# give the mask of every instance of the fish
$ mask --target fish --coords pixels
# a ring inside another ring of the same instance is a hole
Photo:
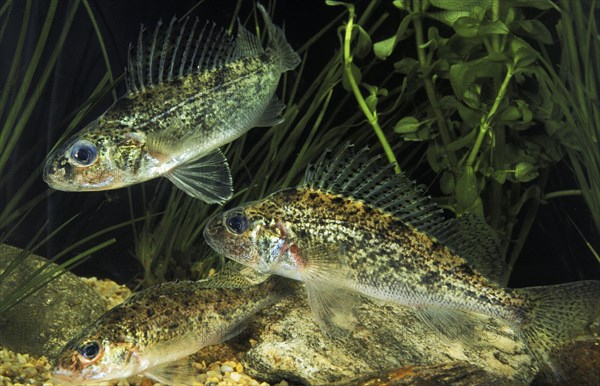
[[[273,304],[286,295],[288,286],[282,283],[280,277],[251,275],[245,278],[244,270],[237,272],[238,279],[231,280],[232,274],[216,275],[208,281],[186,281],[168,282],[137,292],[124,302],[108,311],[97,320],[86,327],[66,344],[57,355],[51,371],[55,381],[62,384],[77,385],[92,384],[128,378],[139,374],[166,385],[191,385],[194,381],[193,367],[187,357],[207,346],[224,342],[239,334],[254,315],[266,306]]]
[[[165,177],[189,195],[209,203],[225,203],[233,194],[231,173],[225,157],[218,147],[233,141],[252,128],[273,126],[283,121],[282,115],[285,105],[274,95],[282,74],[295,68],[301,59],[287,41],[282,30],[273,24],[263,6],[258,4],[258,8],[264,19],[268,41],[265,49],[258,38],[238,23],[236,39],[232,38],[226,31],[207,21],[201,29],[197,18],[192,26],[189,19],[172,19],[165,31],[159,21],[150,40],[142,25],[135,50],[131,44],[125,78],[128,91],[101,115],[47,155],[42,177],[51,188],[64,191],[101,191],[129,186],[159,177]]]
[[[357,324],[353,309],[361,296],[385,304],[412,308],[420,320],[443,338],[468,343],[474,341],[472,326],[490,316],[506,322],[524,340],[535,365],[561,377],[560,365],[551,357],[562,343],[575,336],[588,334],[591,323],[600,319],[600,281],[591,280],[548,286],[524,288],[506,288],[506,266],[501,260],[497,238],[483,218],[470,213],[449,220],[424,192],[403,173],[395,174],[393,165],[383,161],[381,155],[371,156],[368,147],[355,151],[353,144],[346,144],[339,153],[328,151],[306,169],[304,182],[297,186],[280,190],[261,200],[247,203],[218,214],[209,220],[204,230],[205,240],[217,253],[261,272],[277,275],[304,282],[311,311],[322,331],[333,338],[347,337]]]

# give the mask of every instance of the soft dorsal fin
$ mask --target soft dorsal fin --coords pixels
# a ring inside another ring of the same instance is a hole
[[[188,18],[179,20],[174,16],[166,28],[163,28],[163,22],[159,20],[152,35],[148,36],[146,28],[141,26],[136,45],[130,44],[126,77],[127,90],[129,94],[139,92],[153,85],[179,77],[218,67],[242,58],[259,54],[264,51],[257,37],[248,32],[240,23],[238,27],[238,33],[235,39],[230,36],[225,29],[218,27],[213,22],[205,22],[200,28],[198,18],[191,24]]]
[[[440,209],[405,175],[395,173],[393,164],[385,163],[380,155],[369,157],[369,150],[366,146],[355,153],[353,144],[346,144],[342,150],[335,154],[330,151],[325,152],[315,164],[308,167],[305,176],[305,186],[353,198],[396,217],[405,223],[433,237],[470,263],[479,273],[500,284],[504,281],[505,265],[500,256],[500,251],[493,232],[483,219],[471,214],[450,220],[444,218]]]
[[[502,258],[499,244],[494,230],[487,224],[483,218],[471,213],[467,213],[453,219],[440,224],[438,228],[434,230],[437,238],[458,255],[465,259],[471,266],[475,270],[487,278],[502,286],[506,286],[508,278],[506,274],[507,270],[506,262]]]

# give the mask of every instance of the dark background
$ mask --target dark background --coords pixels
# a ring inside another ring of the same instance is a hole
[[[88,96],[103,74],[104,64],[98,44],[84,8],[80,6],[49,85],[44,91],[39,108],[26,129],[25,140],[20,141],[11,158],[11,163],[21,163],[18,173],[11,175],[9,183],[1,193],[0,205],[4,205],[10,196],[14,194],[29,174],[34,173],[65,127],[68,117]],[[600,243],[587,207],[581,196],[553,199],[549,204],[541,206],[535,223],[514,272],[510,285],[515,287],[550,284],[586,279],[600,279],[600,267],[578,232],[568,219],[573,220],[596,250],[600,250]],[[45,220],[49,221],[48,229],[53,229],[75,214],[81,212],[73,225],[53,239],[38,253],[51,257],[66,246],[95,231],[129,219],[127,190],[122,189],[114,191],[81,193],[54,192],[46,204],[38,206],[9,242],[23,248]],[[168,21],[173,15],[182,15],[196,4],[196,0],[159,1],[155,0],[96,0],[90,2],[105,42],[115,77],[120,75],[126,64],[128,43],[136,40],[141,23],[152,29],[158,20]],[[275,9],[274,23],[285,28],[287,37],[292,47],[300,47],[327,23],[341,13],[343,8],[326,6],[322,0],[301,1],[279,0]],[[119,282],[133,284],[139,273],[139,264],[133,255],[133,236],[129,227],[116,233],[117,243],[98,253],[90,260],[75,270],[78,275],[108,277]],[[325,59],[338,49],[339,42],[334,28],[312,51],[306,64],[305,84],[322,68]],[[196,9],[191,15],[225,26],[229,25],[236,1],[208,0]],[[551,169],[547,192],[577,188],[577,184],[567,163],[563,161]],[[36,0],[32,2],[31,41],[27,42],[25,51],[31,53],[44,20],[48,1]],[[106,96],[83,121],[88,122],[104,111],[113,101]],[[253,2],[248,0],[243,2],[239,15],[244,18],[252,12]],[[9,27],[5,41],[18,37],[19,25],[13,22]],[[381,33],[385,38],[394,31],[397,23],[392,15],[389,26],[383,26]],[[11,58],[4,54],[0,55],[0,71],[7,73]],[[41,177],[27,195],[31,196],[47,188]],[[59,1],[56,24],[65,16],[67,2]],[[16,5],[14,12],[24,12],[23,2]],[[55,38],[61,28],[53,28],[49,39]],[[118,95],[124,94],[124,84],[117,86]],[[389,12],[394,15],[400,14],[390,5]],[[548,28],[553,30],[555,22],[549,19]],[[9,79],[2,87],[14,87]],[[140,190],[133,187],[134,201]],[[43,149],[35,146],[39,141],[43,141]],[[407,55],[413,55],[408,46]]]

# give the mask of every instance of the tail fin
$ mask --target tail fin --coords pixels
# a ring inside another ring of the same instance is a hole
[[[273,24],[267,12],[261,4],[256,4],[264,19],[267,31],[269,37],[268,48],[271,48],[280,59],[281,60],[282,72],[292,70],[297,67],[301,60],[298,55],[288,43],[282,30]]]
[[[583,281],[552,286],[524,288],[515,290],[532,305],[524,317],[520,328],[529,349],[542,368],[545,363],[550,367],[555,377],[559,379],[564,378],[561,369],[556,360],[560,346],[569,340],[581,335],[590,335],[589,328],[594,321],[600,320],[600,281]]]

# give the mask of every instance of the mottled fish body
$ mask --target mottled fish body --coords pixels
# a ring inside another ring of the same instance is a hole
[[[68,191],[87,191],[115,189],[163,176],[187,193],[204,201],[222,203],[231,197],[232,192],[230,171],[225,158],[218,148],[234,140],[253,127],[274,125],[282,121],[281,115],[284,105],[274,96],[281,74],[296,67],[300,59],[287,42],[281,29],[273,25],[263,7],[258,5],[263,16],[269,41],[265,49],[257,38],[239,24],[237,36],[234,40],[223,30],[209,22],[200,27],[198,21],[172,19],[166,28],[159,22],[150,40],[142,27],[136,49],[131,52],[126,74],[128,92],[96,120],[49,154],[44,171],[44,179],[52,188]]]
[[[247,321],[261,309],[277,301],[287,289],[279,283],[281,279],[274,276],[256,285],[240,285],[229,281],[229,288],[217,288],[224,284],[217,281],[201,282],[181,281],[162,284],[137,293],[123,303],[110,310],[69,342],[57,356],[52,372],[57,382],[78,385],[123,379],[140,374],[163,384],[192,384],[194,377],[191,365],[186,357],[207,346],[224,342],[242,331]]]
[[[484,221],[473,215],[466,215],[453,220],[445,220],[432,202],[405,176],[393,174],[393,166],[381,162],[378,157],[367,157],[367,148],[355,153],[350,147],[334,156],[328,153],[306,171],[305,185],[280,191],[265,199],[227,211],[210,220],[203,235],[217,252],[264,273],[271,273],[303,281],[307,290],[309,303],[318,323],[331,335],[342,336],[352,329],[355,321],[351,312],[358,294],[396,304],[414,307],[420,319],[451,338],[465,338],[476,315],[488,315],[507,321],[521,333],[535,358],[541,362],[549,362],[549,353],[570,337],[584,332],[587,325],[600,317],[600,281],[588,281],[545,287],[518,289],[504,289],[504,266],[501,262],[497,244]]]

